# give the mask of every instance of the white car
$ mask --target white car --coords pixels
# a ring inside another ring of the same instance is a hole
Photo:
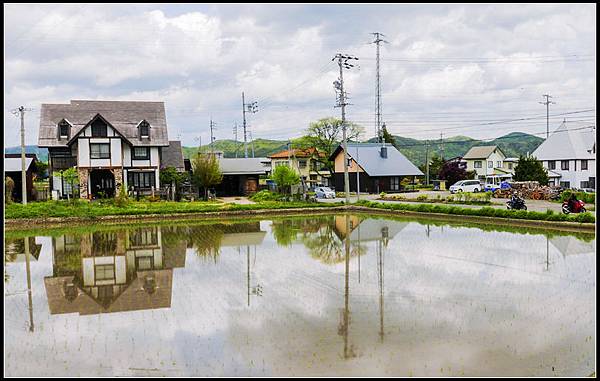
[[[328,187],[317,187],[315,190],[315,194],[316,198],[332,198],[332,199],[336,197],[335,191],[334,191]]]
[[[481,183],[477,180],[461,180],[463,181],[459,181],[452,185],[449,189],[451,193],[462,192],[478,192],[482,190],[482,188]]]

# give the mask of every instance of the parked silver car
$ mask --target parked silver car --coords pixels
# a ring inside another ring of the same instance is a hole
[[[316,188],[315,189],[315,197],[318,198],[332,198],[332,199],[336,197],[335,191],[328,187],[318,187]]]

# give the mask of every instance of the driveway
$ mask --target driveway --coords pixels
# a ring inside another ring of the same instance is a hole
[[[561,203],[542,200],[525,200],[529,211],[547,212],[547,210],[551,210],[557,213],[561,213]],[[426,195],[430,198],[436,198],[438,194],[442,199],[450,195],[450,191],[419,191],[421,192],[406,193],[402,193],[402,196],[408,199],[416,199],[417,196]],[[486,206],[496,208],[506,209],[507,198],[491,198],[492,205],[476,205],[454,204],[443,204],[446,205],[453,205],[468,208],[482,208]],[[360,200],[368,200],[386,203],[422,204],[422,202],[408,201],[378,200],[379,195],[371,194],[360,194]],[[318,199],[319,202],[324,202],[328,203],[345,201],[345,198],[336,198],[334,199]],[[350,203],[353,203],[357,201],[357,196],[350,196]],[[592,204],[587,204],[588,210],[596,206]],[[595,210],[590,212],[595,214]]]

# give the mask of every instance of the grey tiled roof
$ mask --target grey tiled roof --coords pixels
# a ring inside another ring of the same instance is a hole
[[[57,125],[62,119],[66,119],[73,126],[70,132],[71,139],[99,113],[107,121],[134,146],[165,146],[169,145],[168,138],[164,102],[128,101],[108,101],[72,100],[70,104],[41,104],[40,125],[38,143],[39,147],[64,147],[68,144],[66,139],[59,140],[57,134]],[[150,125],[150,139],[141,140],[138,136],[137,126],[142,120],[146,120]]]
[[[355,160],[366,173],[370,176],[420,176],[425,174],[420,170],[391,144],[386,143],[385,146],[387,149],[387,158],[382,158],[380,154],[381,143],[348,143],[348,153],[351,158]],[[343,150],[340,144],[332,156],[333,157]]]
[[[269,158],[262,157],[264,158],[223,158],[219,159],[219,163],[221,171],[225,175],[255,174],[264,174],[271,169],[270,166],[270,162]]]
[[[180,141],[169,141],[169,147],[163,147],[161,151],[161,168],[173,167],[179,171],[184,171],[184,159]]]

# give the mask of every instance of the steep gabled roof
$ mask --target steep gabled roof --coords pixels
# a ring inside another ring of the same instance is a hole
[[[381,143],[348,143],[348,153],[351,158],[356,161],[361,168],[370,176],[420,176],[425,174],[420,170],[391,144],[386,143],[385,146],[387,149],[387,158],[382,158],[380,154]],[[341,144],[329,158],[333,161],[337,155],[344,151]]]
[[[592,149],[595,144],[595,130],[590,128],[588,129],[568,129],[567,125],[564,121],[531,155],[540,160],[556,160],[579,159],[595,159],[595,154]]]
[[[471,148],[462,158],[466,160],[479,159],[485,159],[489,157],[496,149],[501,152],[503,156],[505,156],[502,152],[498,147],[499,146],[493,145],[495,146],[476,146]]]
[[[99,114],[103,118],[134,146],[165,146],[169,145],[165,112],[164,102],[128,101],[106,101],[84,100],[72,100],[70,104],[41,104],[40,126],[38,142],[39,147],[67,147],[67,141],[58,139],[57,130],[57,125],[61,120],[66,119],[72,124],[71,137],[75,136],[91,121]],[[147,120],[150,125],[150,139],[139,139],[137,125],[143,120]]]
[[[161,149],[161,168],[174,167],[178,171],[185,171],[184,163],[184,159],[181,145],[181,141],[169,141],[169,146]]]

